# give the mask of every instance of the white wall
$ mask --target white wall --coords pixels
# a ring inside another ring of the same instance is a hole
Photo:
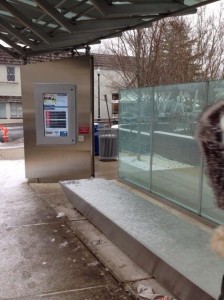
[[[20,70],[20,66],[18,65],[12,65],[15,69],[15,81],[7,81],[7,66],[12,66],[10,65],[4,64],[0,64],[0,96],[11,96],[20,97],[21,95],[21,85]],[[6,106],[6,119],[0,119],[0,124],[5,124],[22,123],[22,119],[15,118],[11,118],[10,101],[10,99],[4,99],[8,102],[4,102]]]
[[[0,65],[0,96],[21,96],[21,87],[20,70],[20,66],[18,65],[13,65],[15,68],[15,81],[7,81],[7,66],[9,65]]]

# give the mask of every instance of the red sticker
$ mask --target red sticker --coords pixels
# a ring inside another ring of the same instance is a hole
[[[79,127],[79,134],[89,134],[90,133],[90,129],[89,126],[81,126],[83,127]]]

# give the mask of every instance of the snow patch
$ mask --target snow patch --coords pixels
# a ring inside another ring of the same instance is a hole
[[[57,218],[61,218],[65,216],[65,212],[59,212],[56,217]]]
[[[186,164],[172,160],[163,157],[158,155],[153,155],[152,171],[157,170],[175,169],[180,168],[188,168],[192,167],[192,165]],[[150,156],[148,155],[142,155],[140,156],[140,160],[137,159],[137,156],[130,156],[124,155],[119,157],[120,161],[128,164],[143,170],[146,171],[150,171]]]

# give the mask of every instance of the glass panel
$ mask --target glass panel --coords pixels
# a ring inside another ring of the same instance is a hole
[[[200,165],[201,158],[198,146],[194,138],[194,134],[196,126],[197,118],[205,104],[206,100],[206,83],[193,83],[189,84],[173,85],[156,87],[154,95],[155,102],[154,117],[155,121],[153,135],[153,153],[152,176],[152,191],[156,193],[196,212],[199,210]]]
[[[153,192],[176,203],[204,216],[216,222],[220,223],[224,222],[224,217],[223,210],[218,209],[211,189],[207,183],[207,178],[203,174],[201,167],[201,158],[199,149],[194,137],[198,116],[207,104],[211,104],[224,98],[224,81],[213,81],[209,83],[209,89],[207,90],[208,82],[165,86],[150,88],[126,90],[121,91],[119,105],[119,177],[130,182]],[[153,135],[151,135],[152,131],[152,123],[153,125]],[[153,149],[152,157],[150,154]]]
[[[120,94],[119,107],[119,177],[133,183],[146,189],[149,189],[150,183],[150,135],[152,120],[152,88],[144,88],[140,89],[122,90]]]
[[[224,214],[223,210],[219,209],[216,204],[215,198],[212,190],[208,184],[208,180],[205,175],[203,179],[202,200],[202,215],[203,215],[210,219],[220,222],[224,222]],[[209,104],[212,104],[220,100],[220,99],[224,99],[224,80],[219,80],[221,81],[213,81],[209,82],[209,86],[208,101]]]
[[[0,103],[0,118],[6,118],[6,104],[4,103]]]

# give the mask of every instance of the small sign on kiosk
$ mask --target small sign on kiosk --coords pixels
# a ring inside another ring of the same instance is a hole
[[[75,84],[46,84],[36,83],[35,86],[35,104],[36,127],[36,131],[37,145],[73,144],[77,143],[76,109],[75,88]]]

